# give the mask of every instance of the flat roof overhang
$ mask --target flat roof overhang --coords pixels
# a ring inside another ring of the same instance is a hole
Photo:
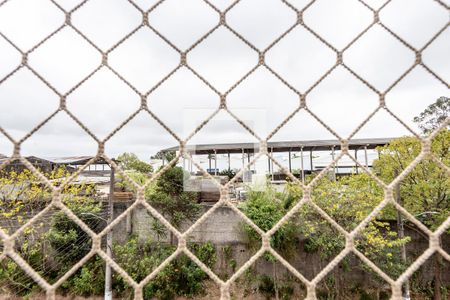
[[[308,141],[295,141],[269,142],[267,144],[269,151],[277,152],[300,151],[303,149],[303,151],[326,151],[330,150],[334,147],[336,151],[340,149],[340,140],[310,140]],[[196,154],[212,154],[243,153],[241,152],[250,153],[254,153],[259,152],[259,143],[228,143],[226,144],[210,144],[188,145],[186,148],[189,153]],[[371,149],[388,144],[392,140],[399,137],[391,138],[378,138],[356,139],[351,139],[348,144],[350,150],[356,150],[364,148]],[[179,150],[179,146],[172,147],[162,150],[164,152],[177,151]]]

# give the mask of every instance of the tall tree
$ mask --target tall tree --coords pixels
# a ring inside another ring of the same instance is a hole
[[[450,176],[433,160],[425,158],[404,177],[397,193],[397,200],[401,199],[403,206],[425,224],[433,230],[437,228],[450,214]],[[386,182],[390,182],[399,174],[405,170],[408,166],[419,154],[421,150],[421,143],[416,137],[403,137],[394,140],[384,147],[379,148],[380,158],[373,163],[375,172]],[[427,135],[439,128],[450,114],[450,98],[440,97],[437,101],[429,106],[418,116],[413,119],[421,129],[423,134]],[[443,164],[450,165],[450,132],[449,128],[443,128],[432,141],[431,151]],[[437,254],[434,269],[434,300],[442,300],[441,291],[441,257]]]

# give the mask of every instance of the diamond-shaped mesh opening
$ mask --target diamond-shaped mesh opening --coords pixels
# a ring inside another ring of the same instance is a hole
[[[423,131],[419,126],[425,122],[420,122],[414,121],[416,117],[420,116],[423,111],[434,104],[437,99],[446,95],[448,90],[447,87],[437,80],[422,66],[417,66],[386,95],[386,104],[389,109],[405,123],[418,133]],[[429,89],[422,88],[417,86],[417,82],[421,82],[426,86],[433,87]],[[442,112],[447,111],[444,108]]]
[[[62,25],[65,16],[50,2],[43,0],[33,1],[32,3],[28,3],[28,1],[20,0],[8,3],[4,2],[0,14],[0,28],[3,34],[7,35],[22,51],[27,51],[36,45],[42,40],[48,36]],[[36,13],[36,9],[40,11],[40,13]],[[19,15],[23,17],[18,18]]]
[[[156,29],[169,39],[173,43],[182,50],[188,49],[191,46],[218,24],[219,20],[218,15],[208,4],[202,1],[198,0],[187,2],[180,0],[171,0],[163,2],[154,10],[149,14],[150,25]]]
[[[347,137],[377,108],[379,104],[379,100],[377,95],[365,85],[357,79],[347,70],[344,67],[340,66],[330,74],[308,95],[307,100],[308,108],[342,137]],[[340,109],[353,110],[352,118],[343,119],[342,116],[336,113]],[[346,89],[342,89],[342,86],[346,86]]]
[[[266,2],[264,6],[262,6],[255,10],[255,6],[258,6],[258,0],[251,0],[238,3],[227,15],[227,21],[230,26],[251,43],[261,50],[267,47],[292,26],[294,26],[296,19],[296,13],[290,9],[280,1],[271,0]],[[245,18],[242,16],[252,16],[249,18]]]
[[[87,81],[67,97],[67,106],[71,113],[75,116],[94,134],[100,138],[104,138],[131,115],[140,108],[141,100],[139,96],[128,86],[116,76],[113,72],[106,68],[102,68]],[[89,106],[89,110],[84,109]]]
[[[257,54],[247,45],[226,28],[220,27],[212,33],[199,45],[190,52],[187,58],[190,66],[202,76],[206,78],[215,88],[221,92],[225,92],[229,89],[242,77],[255,67],[257,63]],[[226,73],[228,76],[221,76]]]
[[[218,108],[220,99],[218,95],[203,82],[196,75],[186,68],[181,68],[147,97],[147,107],[178,136],[181,138],[186,138],[205,120]],[[173,109],[169,111],[165,108],[169,100],[173,105]],[[185,97],[179,97],[179,93],[183,93]]]
[[[230,111],[241,120],[249,120],[245,123],[251,126],[253,122],[255,132],[261,137],[267,136],[294,111],[299,107],[299,96],[288,88],[275,76],[265,68],[258,68],[255,72],[230,93],[227,99],[227,106]],[[281,105],[286,109],[280,110],[277,109]],[[259,85],[262,82],[266,82],[264,86]],[[271,100],[276,98],[279,100],[275,102]]]
[[[29,60],[30,66],[39,73],[45,74],[46,80],[61,93],[67,93],[71,89],[82,81],[92,73],[100,64],[101,55],[81,36],[72,28],[65,27],[45,43],[30,54]],[[47,57],[54,57],[49,61]]]
[[[402,0],[394,1],[385,7],[380,14],[382,22],[407,42],[417,48],[423,47],[429,40],[433,36],[444,27],[447,26],[448,20],[448,16],[443,6],[437,2],[428,3],[427,1],[417,0],[408,1]],[[413,32],[408,30],[407,24],[421,24],[421,28],[420,32]],[[400,9],[402,9],[404,16],[402,22],[395,22],[396,12]],[[434,22],[427,22],[430,18],[434,20]]]
[[[96,0],[92,1],[89,1],[84,5],[82,9],[75,12],[72,19],[73,25],[89,38],[91,41],[103,50],[107,50],[122,39],[129,33],[140,25],[142,20],[142,16],[136,8],[128,2],[124,0],[115,2],[113,5],[109,5],[107,1],[103,0]],[[90,26],[90,20],[96,19],[96,26]]]
[[[268,51],[266,57],[267,65],[271,68],[296,89],[301,92],[305,92],[335,64],[336,60],[336,54],[329,48],[306,29],[302,27],[297,26],[285,36],[274,46]]]
[[[136,178],[138,184],[143,185],[163,167],[172,161],[176,156],[175,150],[167,151],[167,153],[161,150],[176,146],[179,142],[147,111],[137,111],[127,119],[127,121],[116,128],[113,135],[109,134],[110,139],[107,140],[106,145],[105,154],[109,157],[116,160],[122,170]],[[161,147],[156,146],[161,145]]]
[[[142,93],[148,92],[159,82],[176,68],[179,63],[179,55],[174,49],[150,29],[146,27],[141,28],[128,38],[126,43],[121,44],[110,53],[108,61],[111,67],[122,76],[133,86]]]
[[[344,60],[346,65],[363,78],[369,82],[377,89],[382,90],[386,89],[414,64],[414,52],[405,47],[401,42],[391,35],[378,25],[374,25],[355,43],[344,53]],[[376,45],[382,41],[384,45],[383,49],[377,49]],[[395,51],[400,54],[395,58],[388,53]],[[370,57],[371,63],[369,67],[365,62]]]
[[[345,47],[365,29],[372,23],[373,15],[370,10],[365,7],[361,2],[349,0],[338,2],[327,0],[320,0],[316,2],[307,9],[304,15],[305,22],[316,32],[337,48],[341,49]],[[325,17],[328,21],[324,23],[320,20]]]

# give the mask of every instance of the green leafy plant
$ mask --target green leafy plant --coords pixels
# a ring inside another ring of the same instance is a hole
[[[201,269],[186,256],[180,256],[167,265],[152,281],[144,287],[144,299],[150,299],[155,297],[159,299],[172,299],[178,296],[185,296],[190,297],[204,292],[204,281],[209,277]],[[158,266],[175,250],[174,246],[158,244],[153,243],[149,241],[143,244],[139,243],[136,237],[132,237],[123,245],[115,244],[114,249],[115,259],[132,277],[139,281],[145,278],[149,272]],[[215,264],[216,258],[216,254],[215,247],[210,243],[203,244],[193,244],[189,245],[191,249],[202,262],[211,267]],[[119,276],[115,276],[115,282],[114,286],[117,292],[124,294],[128,286],[126,282]]]

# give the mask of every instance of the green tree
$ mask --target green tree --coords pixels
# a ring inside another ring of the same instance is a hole
[[[120,167],[121,167],[125,170],[133,170],[142,173],[146,174],[150,173],[154,170],[153,169],[151,165],[139,159],[136,154],[132,153],[129,153],[125,152],[117,157],[117,161],[119,162]]]
[[[450,177],[433,159],[425,158],[404,177],[397,189],[397,198],[407,210],[427,226],[434,230],[450,215]],[[418,156],[421,150],[421,143],[416,137],[403,137],[392,141],[387,145],[378,149],[380,154],[379,160],[374,161],[374,170],[385,182],[390,182],[408,167],[411,162]],[[446,97],[440,97],[436,102],[430,105],[418,116],[413,119],[426,136],[441,126],[450,114],[450,99]],[[431,150],[436,158],[446,165],[450,165],[450,131],[447,127],[438,132],[431,144]],[[434,300],[441,300],[441,274],[442,256],[436,255],[434,267]]]
[[[446,172],[433,160],[425,158],[405,176],[400,185],[400,196],[405,208],[432,229],[436,229],[448,216],[450,212],[450,178]],[[397,175],[404,171],[409,164],[418,156],[421,150],[421,146],[420,141],[413,137],[403,137],[392,141],[386,146],[379,148],[380,154],[380,158],[374,161],[374,169],[378,176],[387,182],[391,182]],[[435,138],[432,142],[432,151],[438,159],[445,164],[449,164],[450,160],[450,131],[444,128]]]
[[[406,209],[422,222],[433,230],[437,228],[450,214],[450,176],[433,160],[426,158],[410,171],[400,183],[399,194],[402,204]],[[380,158],[374,162],[374,169],[378,175],[387,182],[391,181],[407,167],[419,154],[421,150],[421,145],[420,141],[413,137],[403,137],[390,142],[389,144],[379,149],[380,153]],[[431,149],[435,156],[443,163],[449,165],[450,161],[450,131],[444,128],[432,141]],[[437,255],[434,267],[434,299],[437,300],[441,299],[441,257]]]
[[[420,128],[424,134],[429,134],[440,126],[450,114],[450,98],[442,96],[442,97],[438,98],[436,102],[430,105],[421,113],[412,120],[417,123]]]

